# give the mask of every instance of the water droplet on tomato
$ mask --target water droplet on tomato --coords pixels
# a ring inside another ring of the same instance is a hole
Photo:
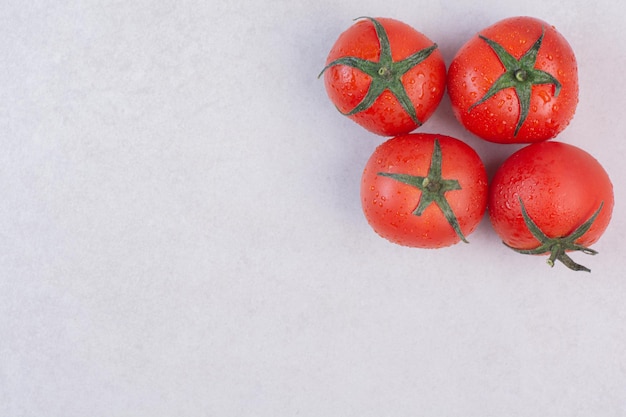
[[[545,102],[543,103],[547,103],[552,100],[551,99],[550,95],[544,90],[541,90],[538,94],[540,98]]]
[[[552,61],[554,59],[553,55],[549,54],[548,53],[547,58],[548,60]]]
[[[505,100],[501,99],[498,103],[498,107],[500,108],[505,104]]]
[[[558,129],[559,125],[559,122],[551,118],[549,119],[547,119],[545,123],[546,127],[553,129]]]

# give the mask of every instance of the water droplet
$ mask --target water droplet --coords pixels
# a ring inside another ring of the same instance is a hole
[[[505,100],[501,99],[498,103],[498,107],[500,108],[505,104]]]
[[[554,120],[555,119],[549,118],[551,119],[547,119],[545,123],[546,127],[553,129],[558,129],[559,125],[559,122]]]
[[[552,61],[554,59],[553,55],[549,54],[548,53],[547,58],[548,60]]]
[[[555,112],[557,112],[559,110],[559,106],[555,104],[555,105],[552,106],[552,110]]]
[[[545,102],[543,103],[547,103],[552,100],[551,99],[550,95],[544,90],[541,90],[538,94],[540,98]]]

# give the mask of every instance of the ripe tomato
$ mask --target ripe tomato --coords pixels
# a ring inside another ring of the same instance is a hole
[[[498,169],[492,181],[489,193],[489,214],[491,222],[496,232],[507,246],[527,254],[550,254],[548,264],[553,265],[555,260],[559,260],[571,269],[589,271],[586,267],[574,263],[565,252],[580,251],[590,254],[597,253],[587,247],[599,239],[609,224],[614,204],[613,187],[608,175],[599,162],[582,149],[563,143],[551,141],[528,145],[510,156]]]
[[[415,133],[398,136],[388,140],[378,147],[367,162],[362,176],[361,193],[363,211],[368,222],[378,234],[392,242],[406,246],[425,248],[438,248],[458,243],[475,230],[486,210],[488,186],[486,170],[480,158],[472,148],[460,140],[448,136],[423,133]]]
[[[576,57],[566,39],[552,26],[541,20],[529,17],[513,17],[501,21],[483,30],[471,39],[458,51],[449,68],[447,87],[455,116],[469,131],[488,141],[499,143],[526,143],[539,142],[556,137],[569,123],[574,115],[578,100],[578,80]]]
[[[387,18],[363,18],[341,34],[329,53],[325,67],[322,71],[328,96],[340,112],[373,133],[386,136],[393,136],[410,132],[425,122],[434,112],[441,100],[445,90],[446,68],[441,54],[434,43],[424,35],[402,22]]]

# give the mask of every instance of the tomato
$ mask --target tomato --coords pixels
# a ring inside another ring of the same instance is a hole
[[[489,216],[494,229],[506,245],[522,253],[533,254],[550,254],[548,264],[552,265],[558,259],[571,269],[589,271],[589,269],[573,262],[566,252],[577,251],[592,254],[598,253],[588,248],[599,239],[607,227],[611,218],[614,202],[613,187],[608,175],[600,163],[585,151],[575,146],[554,141],[530,144],[511,155],[497,170],[491,184],[489,194]]]
[[[442,56],[436,44],[421,33],[404,23],[390,18],[363,18],[340,35],[327,57],[326,66],[322,71],[328,96],[340,112],[373,133],[385,136],[393,136],[413,131],[431,116],[439,104],[445,91],[446,69]]]
[[[485,168],[479,156],[470,146],[459,140],[448,136],[425,133],[410,133],[389,139],[377,148],[367,162],[362,176],[361,189],[362,208],[368,222],[379,235],[399,245],[423,248],[438,248],[466,241],[466,237],[475,230],[485,213],[487,203],[488,181]]]
[[[482,31],[467,42],[457,53],[449,67],[447,88],[455,116],[469,131],[488,141],[499,143],[534,143],[554,138],[569,124],[574,115],[578,101],[578,82],[577,63],[573,50],[566,40],[554,27],[539,19],[528,17],[512,17],[498,22]]]

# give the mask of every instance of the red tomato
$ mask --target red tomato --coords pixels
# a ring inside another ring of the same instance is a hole
[[[446,68],[442,57],[436,45],[424,35],[404,23],[388,18],[363,18],[341,34],[328,55],[326,66],[322,71],[328,96],[340,112],[373,133],[386,136],[393,136],[410,132],[425,122],[434,112],[441,100],[445,90]]]
[[[513,17],[501,21],[483,30],[471,39],[460,49],[451,63],[448,73],[448,90],[455,116],[469,131],[488,141],[500,143],[526,143],[539,142],[556,137],[569,123],[574,115],[578,100],[578,80],[576,57],[566,39],[552,26],[541,20],[529,17]]]
[[[606,229],[611,218],[614,202],[613,187],[608,175],[599,162],[582,149],[563,143],[550,141],[529,145],[510,156],[498,169],[492,181],[489,193],[489,216],[494,229],[506,245],[523,253],[532,254],[550,254],[548,264],[553,265],[555,260],[559,260],[571,269],[588,271],[588,269],[573,262],[566,252],[579,250],[589,254],[597,253],[587,247],[597,241]]]
[[[476,152],[464,142],[448,136],[422,133],[402,135],[388,140],[379,146],[368,160],[362,176],[361,193],[363,211],[368,222],[378,234],[392,242],[406,246],[425,248],[438,248],[458,243],[475,230],[486,210],[488,185],[485,167]]]

